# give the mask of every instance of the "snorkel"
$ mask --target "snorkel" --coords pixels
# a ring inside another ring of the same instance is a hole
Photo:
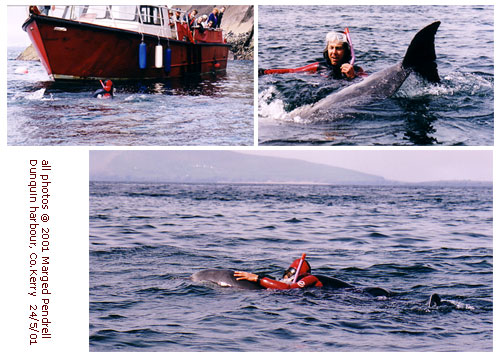
[[[301,258],[297,269],[295,275],[293,282],[293,283],[297,283],[296,282],[300,273],[301,268],[304,261],[306,257],[306,255],[307,254],[303,253]]]
[[[353,65],[355,61],[355,57],[353,45],[350,36],[349,29],[346,27],[344,31],[345,34],[350,48],[351,54],[351,59],[349,63],[351,65]]]

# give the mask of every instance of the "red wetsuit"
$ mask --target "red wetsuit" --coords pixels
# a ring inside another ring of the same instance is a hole
[[[258,279],[259,284],[263,287],[270,289],[292,289],[296,288],[317,287],[323,287],[323,285],[319,279],[311,274],[308,274],[303,277],[299,279],[296,283],[289,284],[268,278],[266,277]]]
[[[315,73],[321,70],[330,69],[334,67],[323,64],[319,62],[316,62],[302,67],[296,68],[290,68],[268,69],[259,69],[259,75],[274,74],[297,73],[304,72]],[[337,79],[345,78],[340,71],[340,67],[336,67],[336,70],[334,70],[326,76],[330,75]],[[358,66],[354,66],[355,73],[355,77],[366,77],[367,75],[362,68]]]

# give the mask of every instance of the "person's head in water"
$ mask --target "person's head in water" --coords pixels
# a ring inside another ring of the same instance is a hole
[[[295,277],[296,272],[297,273],[299,278],[306,275],[310,274],[311,270],[311,268],[309,264],[306,260],[304,260],[300,269],[301,270],[297,272],[301,259],[296,259],[289,267],[284,273],[282,278],[281,281],[287,283],[292,283]]]
[[[112,81],[110,80],[106,80],[104,83],[103,89],[104,91],[103,96],[106,97],[111,97],[111,99],[114,95],[114,85]]]
[[[112,92],[113,88],[113,82],[110,80],[106,80],[104,83],[104,89],[108,92]]]
[[[342,32],[329,32],[326,36],[326,47],[323,53],[324,58],[328,65],[334,66],[338,67],[344,63],[348,63],[351,58],[351,54],[349,45],[346,34]]]
[[[107,80],[103,83],[101,80],[101,86],[103,87],[99,89],[94,92],[93,97],[98,98],[113,98],[114,94],[114,85],[112,81],[111,80]]]

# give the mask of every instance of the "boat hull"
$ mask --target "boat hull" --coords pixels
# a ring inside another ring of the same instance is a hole
[[[223,43],[221,34],[213,32],[212,37],[219,36],[221,42],[210,42],[210,36],[205,35],[206,41],[198,43],[187,40],[176,40],[144,34],[144,38],[137,32],[91,24],[32,14],[22,27],[28,34],[39,56],[42,63],[50,77],[55,80],[88,79],[151,79],[181,77],[188,74],[200,74],[226,69],[229,45]],[[171,48],[171,60],[170,71],[155,67],[155,47],[160,43],[164,49]],[[139,46],[142,40],[146,45],[146,68],[139,69]]]

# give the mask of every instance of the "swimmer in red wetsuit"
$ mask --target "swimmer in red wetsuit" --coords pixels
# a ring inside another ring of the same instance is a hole
[[[112,81],[107,79],[104,83],[101,81],[102,88],[97,90],[93,93],[93,97],[95,98],[104,99],[112,99],[114,96],[114,85]]]
[[[267,277],[262,278],[256,274],[242,271],[235,271],[234,274],[237,280],[246,280],[259,283],[263,287],[270,289],[287,289],[313,287],[322,287],[323,285],[318,278],[310,274],[311,268],[308,262],[304,260],[300,269],[301,270],[297,272],[301,259],[296,259],[285,272],[282,279],[279,281],[271,279]],[[296,273],[298,273],[297,281],[293,283]]]
[[[259,75],[306,72],[313,73],[320,72],[329,78],[338,79],[344,78],[351,79],[362,76],[367,76],[361,67],[354,65],[353,51],[351,51],[351,45],[348,39],[346,32],[339,32],[333,31],[326,34],[326,46],[323,52],[323,60],[298,68],[263,69],[259,69]]]

